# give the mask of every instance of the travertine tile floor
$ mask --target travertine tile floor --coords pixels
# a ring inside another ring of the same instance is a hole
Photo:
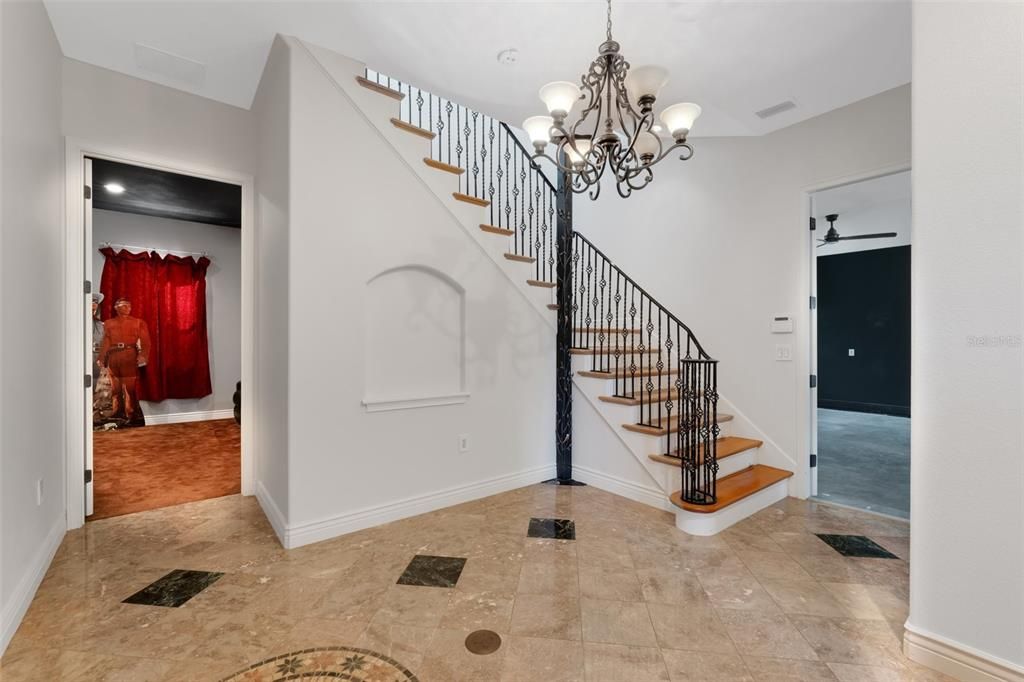
[[[64,680],[189,681],[220,680],[264,659],[316,646],[363,647],[396,659],[424,682],[585,680],[623,682],[654,680],[937,680],[943,678],[904,659],[900,646],[908,589],[908,524],[856,512],[792,499],[781,502],[713,539],[688,536],[674,529],[672,516],[590,487],[566,488],[537,485],[290,551],[281,549],[254,499],[233,496],[96,522],[68,535],[0,666],[3,682]],[[179,608],[121,603],[173,569],[224,572],[224,576]],[[417,553],[468,559],[454,589],[395,584]],[[816,537],[813,532],[866,535],[902,559],[845,558]],[[527,538],[530,517],[574,519],[576,540]],[[486,657],[469,653],[463,644],[468,632],[486,628],[502,634],[502,647]],[[248,680],[269,679],[250,672]]]

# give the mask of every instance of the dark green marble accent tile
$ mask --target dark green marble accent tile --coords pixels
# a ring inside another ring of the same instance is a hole
[[[574,521],[565,519],[531,518],[529,524],[528,537],[537,538],[544,538],[564,540],[575,540],[575,530]]]
[[[455,587],[466,562],[465,558],[422,555],[416,555],[405,570],[398,580],[396,584],[435,587]]]
[[[177,569],[172,571],[155,582],[124,600],[123,603],[169,607],[179,607],[214,583],[222,577],[223,573],[202,571],[184,570]]]
[[[841,554],[848,557],[898,559],[898,557],[865,536],[833,534],[817,534],[819,538]]]

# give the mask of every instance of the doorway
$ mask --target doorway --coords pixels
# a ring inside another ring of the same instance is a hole
[[[901,518],[909,518],[910,424],[910,311],[911,207],[910,170],[815,192],[810,197],[814,221],[812,257],[812,294],[815,304],[812,316],[812,373],[816,378],[816,389],[812,391],[812,426],[816,440],[816,484],[812,491],[817,499]]]
[[[66,491],[69,529],[94,520],[232,494],[253,494],[250,410],[253,360],[252,255],[252,181],[247,176],[134,155],[68,140],[68,275],[86,283],[75,290],[69,281],[68,367],[82,367],[86,380],[68,393],[68,472],[81,471],[84,478],[69,474]]]

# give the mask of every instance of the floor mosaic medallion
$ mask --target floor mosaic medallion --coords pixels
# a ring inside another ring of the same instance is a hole
[[[348,680],[354,682],[418,682],[416,676],[397,661],[381,654],[365,649],[341,647],[308,649],[280,655],[257,663],[244,670],[226,678],[221,682],[282,682],[292,680],[307,682],[334,680]]]

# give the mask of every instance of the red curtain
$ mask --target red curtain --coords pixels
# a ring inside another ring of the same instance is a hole
[[[100,312],[101,319],[106,320],[114,316],[113,305],[117,298],[128,298],[132,305],[132,316],[142,319],[148,326],[152,344],[147,366],[141,370],[138,391],[140,400],[161,401],[168,398],[185,399],[201,398],[212,393],[209,365],[206,308],[206,273],[210,262],[208,258],[184,258],[172,255],[162,256],[155,252],[144,253],[116,252],[109,246],[100,250],[105,257],[100,288],[104,296]]]

